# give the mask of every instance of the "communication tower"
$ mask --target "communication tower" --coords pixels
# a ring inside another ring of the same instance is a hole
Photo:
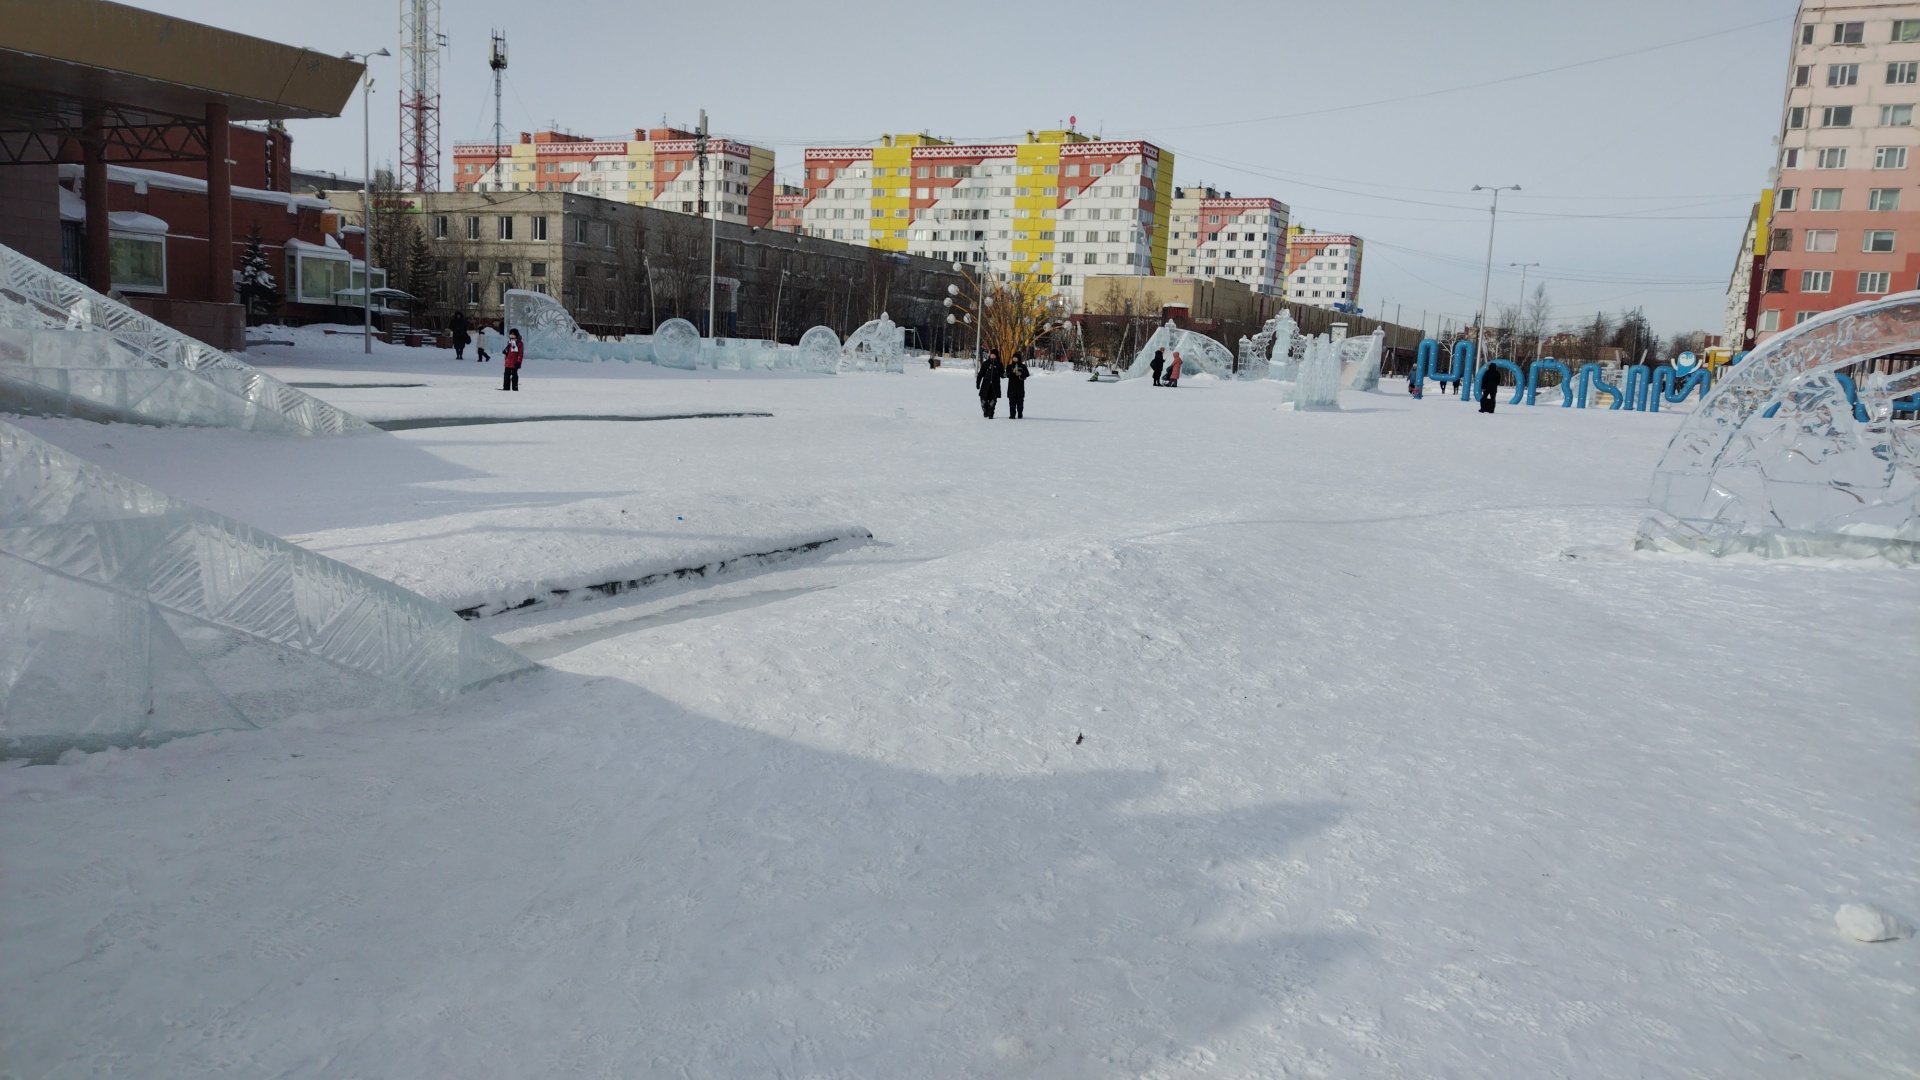
[[[439,190],[440,158],[440,52],[447,42],[440,30],[440,0],[401,0],[400,178],[401,189],[422,192]]]
[[[489,64],[493,74],[494,119],[493,138],[493,179],[498,191],[502,181],[500,170],[503,134],[501,102],[503,74],[508,65],[507,41],[503,31],[493,31]]]

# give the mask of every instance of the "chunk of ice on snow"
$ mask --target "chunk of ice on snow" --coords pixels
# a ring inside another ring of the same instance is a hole
[[[1912,933],[1912,929],[1897,917],[1869,905],[1849,903],[1841,906],[1836,912],[1835,921],[1840,931],[1848,937],[1861,942],[1878,942],[1904,938]]]

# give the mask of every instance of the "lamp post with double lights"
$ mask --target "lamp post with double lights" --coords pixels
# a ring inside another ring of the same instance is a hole
[[[372,253],[371,176],[370,153],[370,96],[373,85],[370,67],[367,62],[373,57],[387,57],[391,55],[386,48],[370,53],[344,52],[343,58],[363,63],[363,216],[362,220],[363,276],[362,284],[364,352],[370,356],[372,328],[371,309],[372,291],[371,261]]]
[[[1490,277],[1499,192],[1508,190],[1517,191],[1522,189],[1516,185],[1494,186],[1474,185],[1472,191],[1490,191],[1492,196],[1490,211],[1489,236],[1485,274],[1483,278],[1483,296],[1480,308],[1478,338],[1474,347],[1476,368],[1485,364],[1484,345],[1488,306],[1490,298]],[[1463,387],[1462,398],[1468,397],[1467,388]]]
[[[963,295],[960,285],[950,284],[947,289],[949,294],[942,302],[950,310],[946,318],[947,325],[972,325],[975,330],[974,365],[976,372],[981,364],[981,334],[985,308],[992,305],[992,297],[987,292],[984,278],[979,271],[969,272],[966,264],[955,260],[951,266],[971,288],[971,296]]]

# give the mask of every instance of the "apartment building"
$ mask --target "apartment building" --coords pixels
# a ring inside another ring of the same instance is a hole
[[[1915,106],[1920,103],[1920,3],[1805,0],[1794,25],[1770,213],[1755,249],[1765,257],[1753,327],[1755,343],[1826,310],[1920,285],[1920,192],[1907,191],[1915,184]]]
[[[1309,231],[1295,226],[1288,235],[1286,260],[1286,299],[1307,305],[1347,311],[1357,311],[1364,249],[1363,239],[1351,234],[1332,234]]]
[[[1271,198],[1237,198],[1209,187],[1177,187],[1173,201],[1168,261],[1170,274],[1229,278],[1269,296],[1284,296],[1286,271],[1285,262],[1290,213],[1287,205]]]
[[[632,139],[603,140],[553,131],[521,132],[518,142],[500,147],[497,167],[494,144],[458,144],[453,148],[455,191],[524,192],[569,192],[681,213],[697,213],[702,195],[695,133],[675,128],[636,129]],[[773,150],[731,139],[710,137],[705,192],[707,206],[724,221],[756,227],[771,223],[775,191]]]
[[[777,184],[773,200],[774,211],[771,227],[782,232],[797,233],[801,231],[802,211],[807,200],[806,190],[799,185]]]
[[[805,200],[792,208],[805,235],[980,266],[1010,281],[1036,281],[1079,302],[1089,273],[1156,274],[1165,272],[1172,198],[1173,154],[1145,141],[1097,141],[1071,129],[1028,132],[1020,143],[959,145],[923,134],[883,136],[875,146],[806,149]]]

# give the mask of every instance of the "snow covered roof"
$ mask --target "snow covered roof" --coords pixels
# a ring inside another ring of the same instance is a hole
[[[202,179],[153,170],[109,164],[107,168],[110,182],[129,184],[143,195],[149,188],[204,194],[208,183]],[[233,198],[284,206],[289,214],[304,209],[327,210],[331,206],[324,200],[282,192],[257,189],[235,185],[231,189]],[[84,176],[84,165],[68,163],[59,166],[62,179],[78,179]]]
[[[60,215],[63,221],[85,222],[85,204],[83,198],[65,187],[59,187]]]
[[[312,243],[295,238],[289,238],[283,245],[288,252],[298,252],[313,257],[341,260],[351,260],[350,254],[337,246]]]

